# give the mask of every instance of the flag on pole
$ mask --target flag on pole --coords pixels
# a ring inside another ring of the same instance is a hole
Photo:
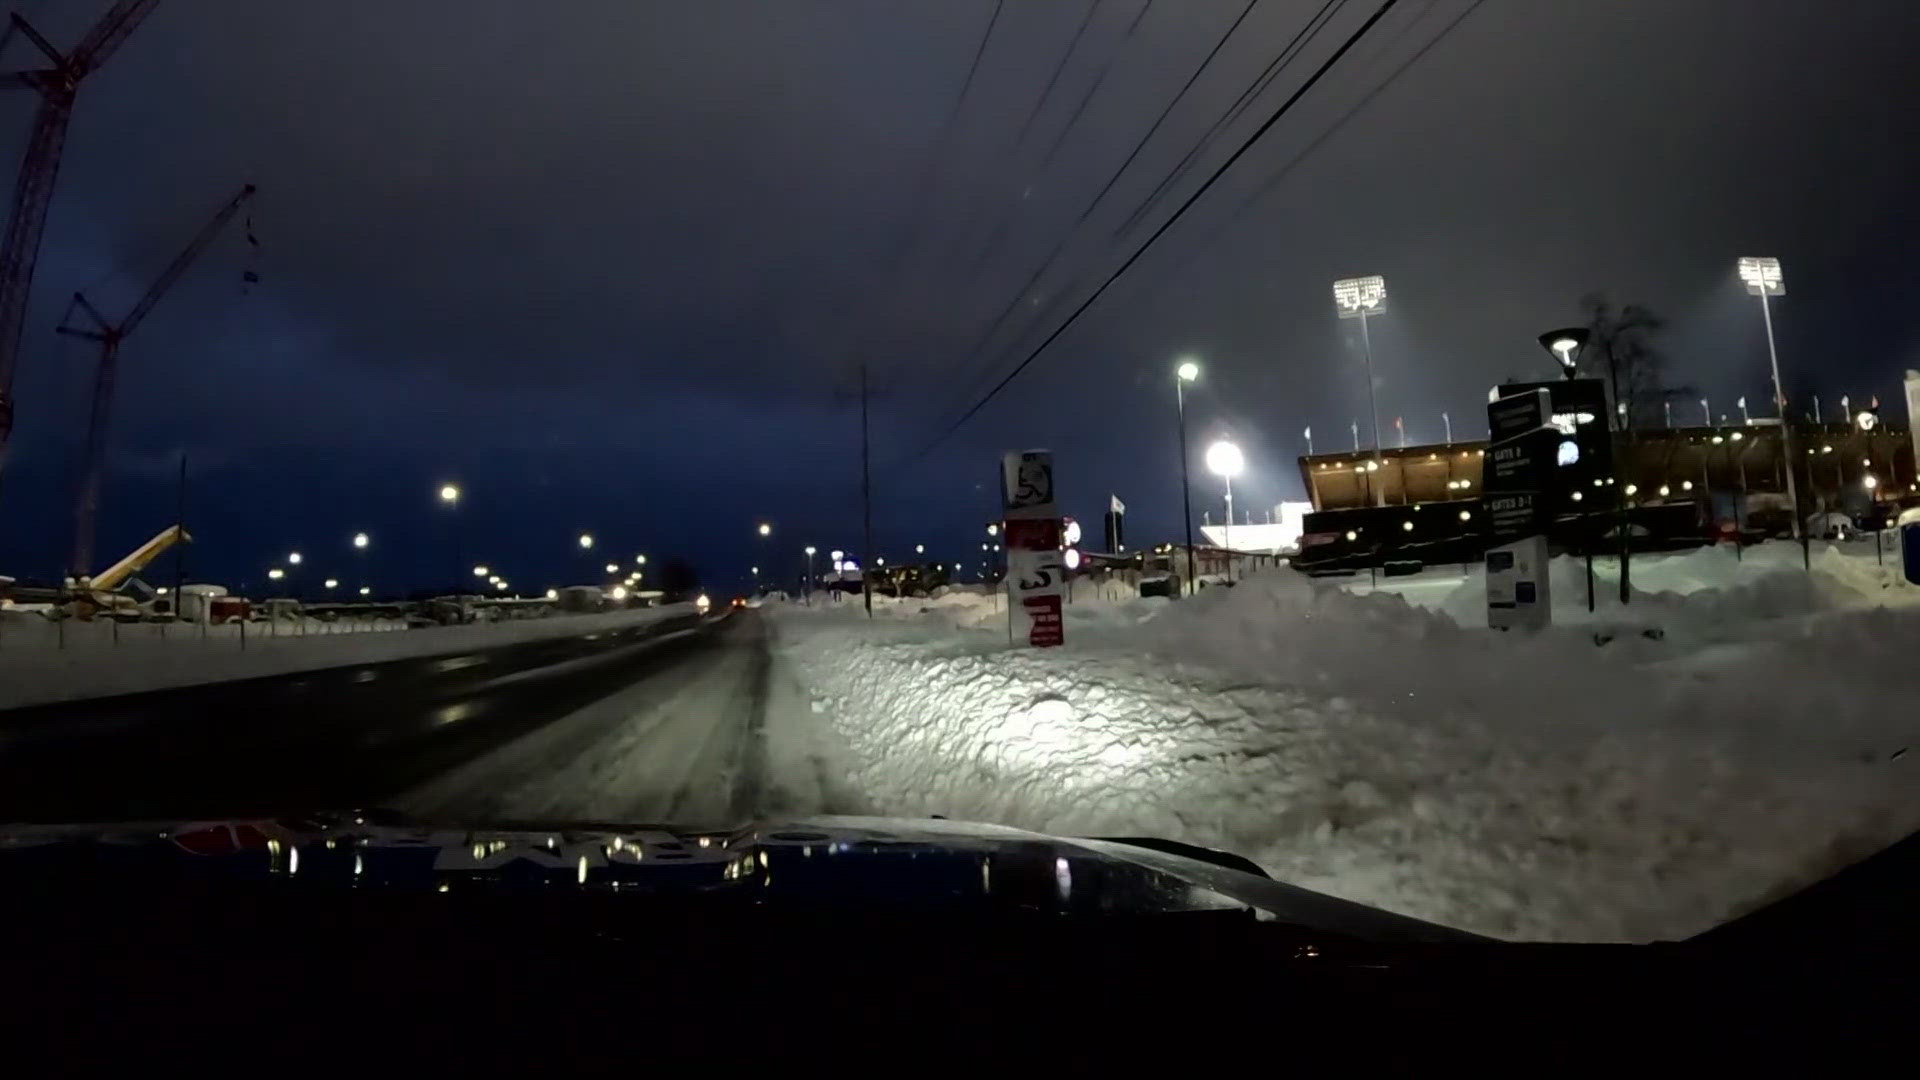
[[[1747,408],[1747,402],[1744,395],[1737,399],[1737,406],[1743,410]]]
[[[1350,431],[1352,435],[1354,446],[1356,453],[1360,448],[1358,434],[1358,429],[1357,420],[1350,421]]]
[[[1396,416],[1394,421],[1401,449],[1406,447],[1406,438],[1402,417]]]
[[[1311,427],[1308,426],[1303,429],[1303,433],[1309,455],[1314,454]]]
[[[1119,514],[1124,514],[1126,509],[1122,501],[1117,498],[1117,495],[1110,495],[1110,508],[1112,513]]]

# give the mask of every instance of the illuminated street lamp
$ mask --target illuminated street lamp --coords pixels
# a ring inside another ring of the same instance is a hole
[[[357,549],[366,549],[370,542],[368,534],[362,532],[358,532],[352,538],[352,546]]]
[[[925,550],[924,544],[915,544],[915,553],[923,555]]]
[[[325,589],[332,590],[337,588],[339,584],[338,580],[334,578],[328,578],[323,582]]]
[[[987,536],[992,537],[997,536],[999,531],[999,527],[997,523],[989,523],[986,528]]]
[[[1231,479],[1244,470],[1244,456],[1236,444],[1223,439],[1215,442],[1208,449],[1205,460],[1209,470],[1222,478],[1225,486],[1226,520],[1224,543],[1227,553],[1227,581],[1232,581],[1231,525],[1233,516],[1231,486]]]
[[[485,564],[473,567],[473,574],[477,577],[491,577],[491,573],[489,568]]]
[[[291,565],[299,565],[302,561],[302,555],[297,551],[289,553],[286,561]]]
[[[550,601],[557,600],[558,598],[558,589],[549,587],[545,593],[545,598]]]
[[[438,491],[439,500],[443,503],[451,505],[457,503],[461,493],[460,488],[456,485],[449,483],[441,486]]]
[[[269,568],[268,575],[268,579],[276,581],[282,580],[285,576],[285,571],[279,567]]]
[[[813,583],[814,567],[813,561],[817,551],[816,546],[809,545],[804,548],[804,552],[807,557],[807,572],[803,594],[806,603],[810,605],[811,588]]]
[[[758,525],[758,535],[763,538],[769,537],[771,532],[771,524],[763,522]]]
[[[637,554],[635,561],[635,566],[644,567],[647,561],[645,554]]]
[[[1577,361],[1589,338],[1589,331],[1584,328],[1575,327],[1549,331],[1539,336],[1538,340],[1556,359],[1561,366],[1565,379],[1575,379]]]
[[[1368,321],[1369,317],[1385,313],[1387,299],[1383,276],[1374,275],[1363,277],[1337,280],[1333,284],[1333,294],[1339,318],[1358,318],[1361,324],[1366,377],[1373,432],[1373,446],[1377,460],[1380,447],[1379,418],[1376,398]],[[1384,505],[1384,487],[1375,491],[1376,505]]]
[[[618,563],[609,563],[605,564],[605,572],[610,575],[618,573],[620,569]]]
[[[1183,526],[1185,531],[1187,558],[1186,591],[1190,594],[1195,590],[1195,580],[1187,439],[1184,417],[1184,386],[1198,379],[1200,371],[1197,363],[1189,359],[1181,361],[1176,369],[1176,397],[1180,463],[1181,469],[1183,509]]]
[[[509,587],[509,583],[503,579],[495,582],[495,586],[498,591],[505,592]]]
[[[578,544],[581,549],[586,550],[590,550],[594,544],[594,538],[592,534],[583,532],[578,538]]]
[[[361,586],[358,591],[359,595],[364,596],[370,595],[371,590],[369,586]]]

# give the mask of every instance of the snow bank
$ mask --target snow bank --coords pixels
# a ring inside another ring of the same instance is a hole
[[[1283,880],[1434,921],[1494,935],[1555,940],[1641,940],[1688,935],[1826,874],[1920,826],[1914,755],[1893,756],[1916,737],[1920,680],[1908,660],[1920,646],[1920,611],[1848,610],[1779,621],[1770,637],[1693,653],[1637,636],[1597,649],[1589,627],[1528,636],[1490,633],[1387,595],[1357,596],[1279,572],[1175,604],[1162,604],[1142,621],[1069,628],[1066,649],[1012,650],[995,630],[956,630],[939,617],[866,621],[839,613],[774,610],[783,667],[805,685],[846,759],[842,766],[875,813],[970,818],[1058,833],[1161,835],[1241,852]]]
[[[1920,589],[1900,581],[1898,552],[1889,546],[1882,566],[1869,540],[1863,543],[1813,545],[1810,572],[1804,566],[1800,547],[1790,542],[1771,542],[1747,549],[1742,557],[1729,547],[1708,547],[1678,554],[1639,554],[1632,557],[1630,602],[1623,607],[1618,600],[1619,566],[1614,556],[1594,560],[1595,612],[1587,612],[1585,563],[1579,556],[1558,556],[1548,566],[1556,625],[1633,631],[1654,626],[1686,643],[1704,643],[1750,633],[1752,621],[1803,618],[1809,614],[1874,606],[1920,606]],[[1386,581],[1375,591],[1400,595],[1411,604],[1440,612],[1465,628],[1486,626],[1484,570],[1476,564],[1463,573],[1452,567],[1437,568],[1419,577]],[[1339,586],[1357,594],[1371,591],[1364,579],[1351,579]]]
[[[489,649],[515,643],[628,627],[693,612],[689,604],[608,613],[387,632],[338,633],[299,632],[290,621],[283,621],[272,636],[250,628],[243,643],[236,631],[200,637],[196,626],[174,626],[164,639],[150,627],[121,627],[120,645],[114,646],[109,623],[67,625],[68,648],[49,647],[36,639],[55,628],[37,615],[9,619],[0,632],[0,709],[311,670]],[[27,633],[37,636],[31,644],[22,643]]]

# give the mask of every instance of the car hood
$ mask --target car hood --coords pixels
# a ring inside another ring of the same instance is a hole
[[[467,825],[414,822],[379,810],[288,817],[74,826],[22,826],[0,829],[0,880],[31,881],[41,888],[98,887],[141,890],[224,882],[323,894],[329,890],[460,895],[535,892],[548,899],[573,892],[636,897],[676,895],[778,907],[935,909],[945,912],[1026,912],[1097,916],[1239,911],[1251,916],[1372,942],[1455,942],[1479,940],[1467,934],[1272,881],[1243,859],[1162,841],[1054,837],[1000,826],[933,819],[814,817],[757,821],[725,830],[592,822]]]

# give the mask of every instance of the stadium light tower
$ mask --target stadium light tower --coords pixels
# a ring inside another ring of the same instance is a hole
[[[1383,276],[1371,276],[1337,280],[1333,284],[1333,294],[1339,318],[1359,318],[1362,329],[1363,351],[1372,426],[1374,457],[1379,460],[1380,438],[1379,423],[1368,322],[1368,318],[1385,312],[1387,297]],[[1376,505],[1384,505],[1384,487],[1374,492]]]
[[[1784,393],[1770,313],[1769,297],[1784,295],[1784,281],[1780,261],[1774,257],[1739,257],[1737,271],[1749,294],[1759,297],[1765,326],[1777,411],[1779,416],[1787,492],[1792,511],[1793,537],[1803,540],[1803,525],[1796,487],[1793,446]],[[1803,546],[1803,558],[1810,570],[1810,556]]]

